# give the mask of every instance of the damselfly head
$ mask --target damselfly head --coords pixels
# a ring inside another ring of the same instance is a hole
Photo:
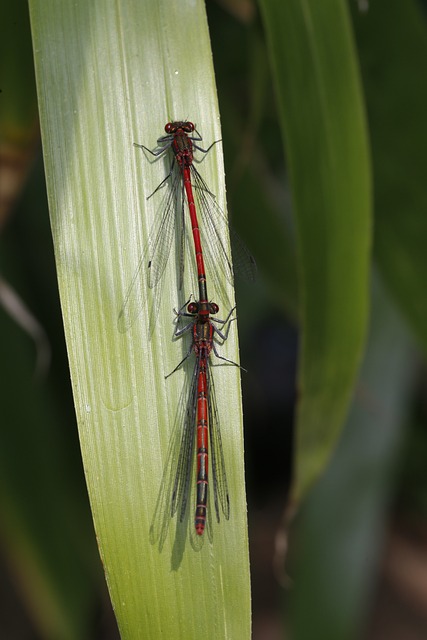
[[[195,126],[192,122],[186,121],[178,121],[176,122],[170,122],[165,125],[165,132],[168,134],[174,134],[180,129],[186,133],[191,133],[195,131]]]

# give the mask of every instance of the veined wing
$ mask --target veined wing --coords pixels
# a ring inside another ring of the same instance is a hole
[[[118,319],[118,328],[121,333],[125,333],[133,324],[140,314],[147,300],[148,289],[154,289],[163,276],[171,251],[172,242],[176,234],[177,200],[181,202],[181,212],[182,210],[182,195],[179,172],[174,170],[172,185],[166,185],[167,191],[158,208],[154,222],[151,229],[136,270],[126,294]],[[181,223],[179,245],[183,246],[184,228]],[[179,281],[182,283],[182,274]]]
[[[193,475],[196,426],[198,378],[200,369],[200,358],[197,357],[191,382],[187,406],[186,406],[182,428],[182,434],[175,476],[172,493],[171,510],[171,517],[178,511],[179,513],[179,520],[183,521],[191,491],[191,481]]]
[[[228,521],[230,513],[230,506],[229,495],[222,441],[220,429],[219,416],[217,405],[213,378],[211,368],[208,363],[206,370],[208,395],[209,429],[211,472],[211,485],[213,488],[214,501],[217,521],[220,522],[220,507],[224,516]]]
[[[233,284],[234,276],[233,263],[226,242],[227,235],[229,232],[235,270],[238,275],[251,282],[255,281],[257,272],[256,263],[246,246],[237,234],[229,227],[229,223],[215,196],[209,189],[206,183],[196,168],[193,163],[191,170],[194,191],[201,230],[202,244],[209,270],[207,275],[212,277],[212,273],[219,269],[230,283]]]

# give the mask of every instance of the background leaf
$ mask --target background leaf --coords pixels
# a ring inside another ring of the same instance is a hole
[[[309,497],[294,532],[301,553],[297,553],[292,570],[298,578],[291,596],[291,609],[295,639],[305,639],[315,636],[320,639],[337,640],[361,638],[364,632],[379,570],[379,558],[385,531],[386,512],[390,501],[399,448],[402,442],[402,426],[407,419],[416,365],[412,340],[405,325],[378,278],[373,285],[370,337],[353,404],[338,447],[326,472]],[[305,615],[308,608],[310,616]]]
[[[409,1],[405,3],[380,1],[373,3],[366,15],[354,12],[355,31],[360,51],[361,68],[366,92],[366,100],[372,143],[372,151],[375,186],[375,207],[376,215],[375,254],[385,279],[425,348],[427,344],[427,300],[425,294],[426,271],[425,242],[427,235],[427,194],[424,187],[425,169],[427,162],[427,130],[425,126],[425,115],[427,107],[427,90],[423,61],[427,59],[427,39],[425,20],[420,4]]]
[[[288,159],[297,232],[302,333],[299,379],[300,394],[296,439],[295,496],[302,496],[323,470],[335,445],[348,408],[364,342],[367,312],[370,235],[370,186],[369,157],[360,83],[349,21],[344,4],[339,0],[320,3],[314,2],[261,3],[266,28]]]

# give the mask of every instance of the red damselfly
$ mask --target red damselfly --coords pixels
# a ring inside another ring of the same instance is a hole
[[[194,165],[194,149],[206,155],[218,140],[205,149],[198,144],[203,140],[192,122],[185,121],[166,123],[165,130],[166,134],[158,139],[156,148],[152,150],[143,145],[134,144],[156,158],[163,157],[170,148],[173,153],[170,171],[150,196],[149,199],[168,183],[170,187],[164,200],[162,210],[156,217],[155,221],[119,315],[119,331],[124,332],[132,325],[142,309],[145,301],[146,291],[140,287],[140,279],[147,279],[148,288],[153,289],[162,278],[170,255],[174,237],[178,246],[179,260],[178,289],[182,289],[184,273],[186,231],[184,209],[185,200],[188,204],[195,250],[200,300],[207,300],[206,277],[202,244],[205,251],[205,256],[209,269],[209,276],[218,290],[222,290],[220,274],[223,273],[228,282],[233,283],[234,273],[231,259],[226,242],[228,222],[214,195]],[[237,271],[252,282],[256,275],[256,263],[237,235],[232,233],[232,242]],[[203,226],[200,229],[196,211],[196,202]],[[180,222],[178,236],[175,230],[177,218]]]
[[[175,311],[178,321],[185,318],[191,319],[182,327],[177,326],[174,336],[179,337],[192,331],[192,343],[185,357],[166,378],[176,372],[193,352],[196,359],[190,387],[190,393],[184,419],[180,448],[171,496],[171,516],[179,512],[179,520],[183,522],[190,493],[195,444],[197,441],[197,474],[195,520],[195,528],[197,535],[201,536],[204,532],[206,523],[208,498],[208,460],[210,459],[214,503],[217,521],[220,522],[220,511],[227,520],[230,514],[230,505],[218,411],[215,394],[214,382],[210,364],[210,356],[212,352],[219,359],[240,368],[240,365],[219,354],[215,342],[215,338],[220,339],[222,345],[227,338],[231,324],[236,318],[231,318],[235,308],[231,309],[226,319],[222,320],[211,317],[219,312],[217,303],[203,301],[195,302],[187,301],[179,311]]]

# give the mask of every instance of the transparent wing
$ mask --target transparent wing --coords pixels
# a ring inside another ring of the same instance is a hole
[[[177,206],[183,212],[183,205],[181,183],[179,173],[176,169],[172,175],[172,184],[165,184],[167,190],[157,210],[156,217],[132,280],[126,294],[118,319],[118,328],[121,333],[125,333],[132,325],[140,314],[147,300],[148,290],[155,288],[163,276],[171,251],[172,242],[176,234],[175,226]],[[183,226],[181,225],[179,244],[183,248]],[[182,283],[182,273],[179,281]]]
[[[232,285],[234,278],[233,265],[228,248],[225,244],[225,239],[229,231],[236,273],[251,282],[255,280],[257,271],[256,264],[254,259],[239,236],[229,227],[228,220],[218,203],[215,196],[209,189],[206,183],[194,165],[191,168],[192,181],[196,200],[196,207],[200,217],[202,244],[209,270],[208,276],[212,276],[219,268]]]
[[[208,408],[209,412],[209,427],[210,449],[211,471],[214,499],[217,521],[220,522],[220,507],[225,518],[229,520],[230,508],[229,496],[224,457],[217,404],[214,385],[211,368],[208,362],[207,371]]]
[[[172,495],[175,488],[177,473],[177,464],[183,444],[183,427],[188,404],[189,390],[189,381],[187,375],[180,396],[180,398],[174,420],[174,423],[168,448],[163,464],[163,471],[155,507],[152,516],[150,527],[150,540],[152,544],[158,544],[160,550],[162,550],[171,521],[172,512],[172,505],[175,504],[175,512],[177,508],[176,498],[172,502]],[[194,530],[194,522],[192,528],[189,521],[189,528]],[[191,468],[189,477],[191,479]]]
[[[197,400],[197,383],[200,366],[200,358],[197,357],[190,385],[190,390],[183,421],[181,442],[180,447],[172,493],[171,508],[171,513],[172,517],[179,510],[179,520],[182,522],[184,518],[189,497],[191,493],[191,481],[193,474],[195,439]]]
[[[178,170],[173,172],[173,178],[165,198],[158,209],[158,215],[156,215],[160,222],[158,226],[154,223],[153,228],[148,241],[149,254],[148,269],[148,284],[149,288],[154,288],[158,283],[163,275],[165,269],[170,255],[172,242],[176,232],[177,212],[179,211],[182,219],[183,209],[181,182]],[[179,244],[181,248],[183,228],[181,224]],[[182,282],[182,275],[179,280]]]

